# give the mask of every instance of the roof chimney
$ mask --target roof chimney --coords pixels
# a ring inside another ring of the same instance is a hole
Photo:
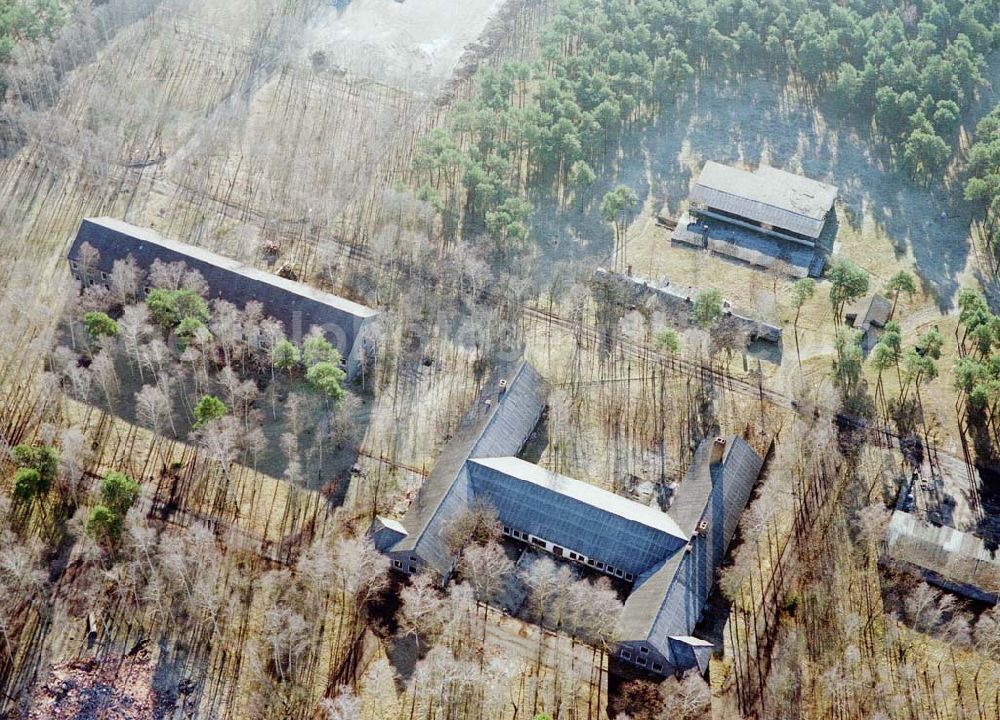
[[[506,392],[507,388],[507,379],[500,379],[498,386],[498,395],[502,395]]]
[[[722,462],[726,447],[726,439],[720,435],[714,441],[712,445],[710,463],[714,465]]]

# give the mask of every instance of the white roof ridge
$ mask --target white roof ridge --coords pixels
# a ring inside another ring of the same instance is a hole
[[[235,259],[195,245],[165,237],[152,228],[141,227],[113,217],[85,217],[84,222],[89,222],[130,236],[138,240],[154,244],[229,271],[241,274],[256,280],[341,310],[353,316],[364,318],[372,317],[378,314],[376,310],[305,283],[291,280]]]
[[[674,536],[686,542],[689,538],[672,517],[665,513],[594,485],[572,478],[513,456],[485,458],[469,458],[470,462],[499,471],[525,481],[551,490],[603,511]]]

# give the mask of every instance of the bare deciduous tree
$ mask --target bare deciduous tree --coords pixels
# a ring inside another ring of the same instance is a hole
[[[500,544],[493,540],[484,545],[470,545],[464,550],[459,564],[461,573],[471,584],[478,598],[483,602],[494,603],[503,592],[506,582],[514,574],[514,565]]]
[[[110,290],[116,302],[124,306],[137,300],[144,277],[144,273],[130,254],[125,260],[116,260],[113,265],[108,282]]]
[[[361,701],[346,687],[341,687],[334,698],[329,698],[322,700],[319,707],[323,720],[358,720],[361,716]]]
[[[165,427],[169,424],[173,429],[172,412],[172,402],[170,396],[157,385],[145,385],[136,393],[135,400],[136,413],[138,420],[158,434],[162,434]]]
[[[139,370],[141,379],[143,380],[142,363],[144,348],[146,344],[153,335],[153,328],[149,321],[149,314],[146,305],[127,305],[123,310],[122,316],[118,321],[119,335],[126,350]]]
[[[90,451],[84,434],[77,426],[71,426],[60,430],[59,435],[60,454],[59,459],[62,491],[74,500],[78,500],[81,479],[85,468],[90,458]]]
[[[624,607],[608,578],[602,577],[592,583],[585,579],[580,579],[569,586],[566,617],[564,624],[569,631],[575,635],[583,638],[589,643],[607,648],[613,642],[617,621]]]
[[[478,502],[473,507],[465,508],[450,519],[448,525],[443,531],[448,548],[453,555],[457,555],[472,541],[485,544],[491,541],[498,541],[502,534],[502,526],[497,519],[496,509],[486,503]]]
[[[661,716],[662,720],[698,720],[711,716],[711,692],[705,680],[696,671],[689,671],[681,679],[671,678],[662,684],[660,690],[664,700],[663,710]]]
[[[208,292],[208,286],[200,272],[189,267],[186,263],[179,261],[167,263],[158,258],[153,261],[149,271],[149,280],[152,287],[170,290],[189,289],[204,297]]]
[[[402,589],[400,596],[402,602],[401,619],[401,627],[408,633],[419,639],[431,640],[441,632],[447,619],[445,612],[446,604],[435,581],[428,571],[412,577],[410,584]]]
[[[81,315],[92,311],[101,312],[105,312],[109,310],[115,302],[115,298],[111,291],[102,284],[95,283],[84,287],[78,302],[79,311]]]
[[[80,246],[78,255],[79,271],[81,279],[85,285],[89,284],[96,278],[100,262],[100,254],[98,250],[88,242],[84,242]]]

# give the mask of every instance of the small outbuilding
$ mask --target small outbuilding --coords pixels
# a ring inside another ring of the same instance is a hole
[[[871,328],[882,329],[889,320],[892,310],[892,302],[877,293],[861,300],[849,307],[845,313],[845,319],[853,327],[866,334]]]
[[[845,319],[849,325],[862,333],[862,346],[865,352],[869,352],[878,340],[878,331],[884,328],[889,321],[892,311],[892,302],[879,294],[874,294],[860,300],[849,307],[845,313]]]

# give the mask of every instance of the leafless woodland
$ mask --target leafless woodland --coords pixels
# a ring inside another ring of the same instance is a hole
[[[260,2],[166,0],[81,7],[56,40],[23,50],[1,124],[0,213],[4,325],[0,331],[0,437],[6,446],[40,442],[59,448],[58,492],[24,509],[6,500],[14,467],[5,459],[0,498],[4,554],[0,571],[0,717],[26,712],[53,668],[92,656],[117,668],[108,677],[140,678],[165,718],[531,718],[536,711],[579,720],[605,717],[609,691],[604,651],[565,631],[519,622],[486,605],[494,573],[508,572],[495,555],[471,553],[466,580],[444,595],[416,583],[401,589],[363,533],[374,514],[403,510],[495,361],[522,351],[554,385],[541,464],[602,485],[632,475],[669,483],[683,473],[695,440],[723,428],[750,433],[760,451],[771,450],[764,482],[743,521],[740,546],[719,584],[733,611],[721,634],[726,654],[712,665],[712,691],[723,715],[866,717],[992,717],[998,710],[997,667],[974,648],[993,648],[988,623],[965,628],[969,643],[955,648],[939,640],[951,614],[925,589],[912,613],[936,634],[919,634],[884,607],[875,549],[878,523],[870,457],[839,446],[831,419],[838,402],[829,385],[768,389],[760,364],[742,354],[740,342],[718,342],[693,329],[675,356],[654,348],[661,321],[643,308],[610,316],[570,270],[542,289],[513,270],[497,269],[472,237],[456,238],[406,186],[417,141],[470,92],[475,67],[530,55],[552,4],[511,2],[494,14],[463,58],[420,92],[374,61],[344,65],[336,53],[303,41],[330,20],[332,8],[315,0]],[[61,251],[83,215],[114,215],[266,268],[289,264],[312,283],[384,309],[370,416],[356,443],[357,462],[342,500],[216,458],[67,397],[46,365],[69,282]],[[141,483],[141,498],[125,519],[120,547],[102,547],[84,530],[86,512],[108,470],[123,470]]]

